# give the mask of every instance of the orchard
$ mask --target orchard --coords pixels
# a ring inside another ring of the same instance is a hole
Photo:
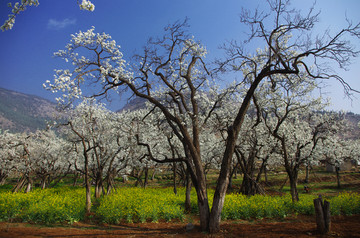
[[[222,220],[280,218],[296,214],[314,215],[313,200],[321,193],[330,201],[332,215],[360,213],[360,190],[347,191],[342,188],[341,175],[359,178],[357,167],[346,174],[339,169],[346,160],[358,165],[360,161],[360,138],[349,140],[344,135],[347,125],[344,114],[325,110],[328,101],[316,93],[323,81],[336,79],[347,94],[358,93],[342,77],[325,67],[325,62],[345,67],[360,53],[356,47],[360,32],[360,25],[350,23],[334,35],[326,34],[321,38],[312,36],[320,15],[311,9],[305,14],[290,9],[286,1],[268,1],[268,13],[243,10],[239,21],[249,28],[245,42],[230,41],[222,46],[225,55],[221,58],[210,62],[206,47],[188,32],[189,19],[178,21],[165,27],[162,35],[150,38],[142,50],[131,56],[124,55],[121,48],[109,34],[97,31],[95,27],[72,34],[69,43],[62,49],[54,53],[55,57],[62,59],[68,68],[56,69],[54,79],[44,81],[44,88],[60,96],[56,98],[61,115],[48,125],[48,130],[19,134],[1,131],[0,157],[1,161],[0,182],[3,186],[0,195],[0,217],[4,222],[13,219],[45,223],[85,221],[90,217],[99,222],[114,224],[131,222],[185,221],[189,215],[198,217],[201,231],[212,233],[219,233]],[[126,91],[143,100],[140,109],[112,112],[98,100],[106,98],[112,93],[122,94]],[[332,177],[324,172],[326,164],[336,167],[336,188],[321,192],[321,184],[316,184],[317,179]],[[38,5],[38,1],[22,1],[22,5],[13,5],[13,14],[3,26],[3,30],[11,30],[16,15],[28,6]],[[225,85],[219,83],[225,75],[234,75],[235,82]],[[93,11],[95,6],[89,1],[79,3],[81,9]],[[254,42],[260,47],[250,53],[246,47]],[[312,189],[303,191],[304,185]]]

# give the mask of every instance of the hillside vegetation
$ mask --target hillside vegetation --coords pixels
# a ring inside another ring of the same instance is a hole
[[[56,105],[53,103],[47,100],[37,96],[20,93],[6,89],[0,88],[0,128],[3,130],[9,130],[12,132],[29,132],[29,131],[33,132],[39,129],[46,129],[46,121],[51,119],[55,115],[56,111]]]

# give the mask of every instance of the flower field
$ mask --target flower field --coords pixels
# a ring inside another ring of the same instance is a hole
[[[9,191],[0,193],[0,219],[5,221],[8,220],[19,219],[23,221],[29,221],[50,224],[58,222],[67,222],[72,223],[83,219],[85,214],[85,205],[84,201],[85,193],[84,189],[62,187],[64,188],[58,188],[42,190],[39,189],[29,193],[13,193]]]
[[[119,188],[116,192],[108,196],[103,197],[97,201],[94,200],[93,211],[97,219],[102,222],[115,224],[122,222],[156,222],[160,220],[167,221],[175,220],[182,221],[185,217],[184,208],[185,190],[179,188],[177,196],[173,193],[171,188],[150,188],[146,189],[138,188]],[[21,193],[14,193],[2,190],[0,193],[0,220],[5,221],[19,220],[50,224],[61,222],[73,223],[84,219],[85,215],[85,192],[83,188],[76,188],[63,187],[59,188],[42,190],[38,189],[27,194]],[[265,196],[257,195],[250,197],[238,194],[230,194],[226,196],[222,217],[224,219],[232,220],[241,219],[282,218],[292,214],[303,214],[307,215],[314,214],[313,200],[317,196],[304,194],[300,196],[300,202],[293,204],[289,195],[283,196]],[[347,215],[356,214],[360,214],[360,193],[342,193],[337,196],[328,199],[331,204],[331,214],[336,215],[343,214]],[[192,197],[192,213],[197,213],[196,195],[193,190],[191,197]],[[208,197],[212,197],[211,193]]]

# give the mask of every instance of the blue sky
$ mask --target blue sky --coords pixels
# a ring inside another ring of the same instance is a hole
[[[54,101],[55,96],[41,87],[46,80],[53,80],[54,69],[60,69],[64,67],[63,61],[52,56],[55,51],[63,49],[70,39],[70,35],[80,30],[85,31],[95,25],[96,32],[105,32],[111,35],[122,48],[125,58],[129,58],[136,50],[140,50],[145,43],[148,37],[161,35],[163,27],[180,19],[190,18],[190,32],[207,47],[210,57],[221,57],[224,53],[217,48],[227,40],[244,40],[246,28],[239,23],[239,15],[242,7],[252,10],[257,7],[261,8],[266,4],[264,0],[126,0],[92,0],[96,7],[94,12],[81,11],[75,0],[39,0],[40,4],[38,7],[30,7],[16,18],[16,23],[12,30],[0,32],[0,87],[25,93],[37,95]],[[321,10],[319,30],[329,29],[334,31],[346,25],[345,14],[354,22],[360,22],[360,0],[317,0],[316,10]],[[325,90],[332,99],[333,105],[331,109],[338,110],[342,109],[360,114],[360,94],[352,101],[344,97],[343,91],[340,84],[334,81]],[[354,89],[360,90],[360,59],[356,59],[346,72],[338,71]],[[16,1],[0,0],[0,20],[2,25],[10,11],[6,3]],[[294,0],[293,6],[300,9],[306,9],[312,5],[313,1],[307,0]],[[118,109],[124,104],[125,100],[114,100],[109,107],[114,110]]]

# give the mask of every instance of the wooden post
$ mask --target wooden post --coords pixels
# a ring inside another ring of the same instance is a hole
[[[330,231],[331,225],[330,207],[330,203],[327,201],[325,200],[323,203],[322,198],[320,194],[319,198],[315,199],[314,200],[315,213],[316,217],[317,230],[322,234],[326,234]]]

